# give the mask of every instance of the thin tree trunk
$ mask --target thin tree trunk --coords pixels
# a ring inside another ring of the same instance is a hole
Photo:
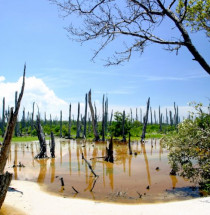
[[[77,122],[77,131],[76,138],[80,138],[80,123],[79,119],[80,115],[80,103],[78,103],[78,109]]]
[[[102,141],[105,141],[105,120],[104,107],[104,96],[103,94],[102,107]]]
[[[35,102],[33,102],[33,106],[32,115],[31,128],[31,135],[34,128],[34,108]]]
[[[91,89],[88,94],[88,101],[91,114],[92,119],[92,123],[94,135],[95,137],[95,141],[98,141],[100,138],[97,130],[95,124],[94,110],[92,105],[91,96]]]
[[[53,132],[51,130],[51,138],[50,149],[51,157],[54,158],[55,158],[55,141]]]
[[[84,121],[84,125],[83,138],[86,138],[86,132],[87,118],[87,93],[85,96],[85,112]]]
[[[3,98],[2,111],[2,138],[4,135],[5,129],[4,131],[5,123],[5,97]]]
[[[146,114],[144,118],[144,123],[142,132],[141,141],[142,143],[144,141],[145,137],[146,130],[148,119],[149,110],[150,102],[150,98],[148,98],[147,105]]]
[[[62,138],[62,111],[60,111],[60,138]]]
[[[122,125],[122,137],[123,137],[122,141],[125,142],[126,142],[125,131],[125,111],[123,111]]]
[[[71,137],[71,103],[69,106],[69,117],[68,130],[68,139],[72,138]]]

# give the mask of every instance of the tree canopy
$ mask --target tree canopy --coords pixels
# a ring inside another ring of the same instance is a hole
[[[193,60],[198,62],[209,75],[210,73],[210,66],[198,51],[192,42],[189,32],[190,30],[188,26],[190,26],[192,31],[205,31],[208,38],[209,34],[209,20],[210,8],[209,10],[210,1],[192,0],[170,0],[172,1],[154,0],[97,0],[90,1],[84,0],[49,0],[58,6],[63,16],[66,17],[71,16],[71,23],[66,28],[72,38],[81,43],[92,40],[99,40],[100,44],[93,55],[93,59],[97,56],[100,51],[104,49],[107,45],[121,36],[124,46],[124,50],[116,50],[115,54],[107,59],[107,65],[117,65],[125,61],[129,60],[134,52],[143,53],[146,46],[152,43],[156,43],[164,46],[165,49],[178,52],[181,47],[186,47],[193,56]],[[160,29],[163,24],[170,33],[170,35],[160,30]]]

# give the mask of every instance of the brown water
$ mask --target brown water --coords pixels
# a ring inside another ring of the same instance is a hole
[[[70,197],[90,199],[99,201],[103,201],[123,203],[145,203],[169,201],[188,199],[199,196],[198,189],[192,190],[190,187],[195,185],[181,177],[168,175],[171,169],[167,157],[167,151],[161,147],[159,140],[149,140],[144,144],[137,142],[132,142],[133,155],[129,155],[128,145],[121,142],[114,142],[114,163],[103,162],[103,158],[96,158],[105,156],[106,148],[106,143],[99,143],[84,141],[78,141],[72,140],[63,141],[57,140],[55,152],[56,158],[50,159],[35,160],[34,156],[39,153],[39,144],[34,142],[32,143],[13,143],[11,147],[11,152],[9,156],[7,168],[13,175],[14,179],[19,180],[25,180],[37,182],[45,191],[66,197]],[[90,162],[94,171],[99,177],[96,181],[92,192],[90,192],[94,184],[95,178],[85,162],[82,158],[82,152],[85,158]],[[20,161],[25,167],[18,167],[12,168],[13,164],[17,165]],[[60,178],[63,177],[65,186],[62,188]],[[80,193],[76,194],[72,188],[72,186]],[[50,155],[48,146],[48,157]],[[155,169],[159,166],[159,170]]]

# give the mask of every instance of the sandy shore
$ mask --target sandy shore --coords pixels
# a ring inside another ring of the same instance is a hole
[[[42,191],[39,186],[35,183],[23,181],[12,181],[11,186],[18,190],[20,192],[8,192],[5,201],[4,206],[0,214],[7,215],[64,215],[80,215],[109,215],[113,214],[118,215],[159,215],[196,215],[209,214],[210,208],[210,197],[183,201],[181,202],[176,202],[156,204],[134,205],[123,205],[104,203],[94,201],[75,199],[65,198],[51,195]]]

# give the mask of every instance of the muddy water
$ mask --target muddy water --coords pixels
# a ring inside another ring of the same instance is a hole
[[[14,180],[25,180],[37,182],[44,189],[49,192],[66,197],[83,198],[102,201],[125,203],[145,203],[169,201],[188,199],[200,196],[197,189],[191,189],[192,183],[178,176],[169,176],[170,166],[168,163],[167,151],[162,148],[159,140],[149,140],[144,144],[137,142],[132,142],[132,147],[133,155],[129,155],[127,144],[114,141],[114,163],[105,162],[101,157],[105,157],[106,147],[106,143],[99,143],[84,141],[63,141],[57,140],[55,153],[57,157],[50,159],[35,160],[34,157],[39,151],[39,143],[14,143],[12,144],[7,166],[8,170],[13,173]],[[96,180],[85,162],[82,158],[82,153],[92,166],[93,170],[100,177]],[[20,161],[25,167],[18,167],[12,168],[13,164],[17,165]],[[61,186],[61,176],[64,180],[64,187]],[[76,194],[72,187],[73,187],[80,193]],[[89,191],[93,188],[93,192]],[[49,149],[48,156],[50,156]]]

